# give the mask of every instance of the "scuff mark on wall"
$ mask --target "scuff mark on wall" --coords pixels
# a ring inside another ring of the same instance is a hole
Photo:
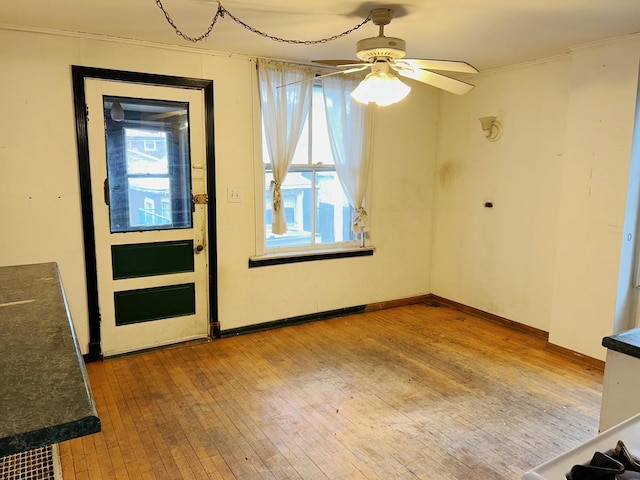
[[[445,161],[439,169],[439,181],[440,185],[444,187],[448,186],[453,183],[454,180],[457,175],[458,167],[456,163],[452,161]]]

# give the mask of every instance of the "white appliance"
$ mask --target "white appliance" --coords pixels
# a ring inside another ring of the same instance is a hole
[[[523,474],[522,480],[565,480],[574,465],[581,464],[588,464],[596,451],[605,453],[614,449],[620,439],[635,457],[640,451],[640,413],[603,432],[594,438],[571,450]]]

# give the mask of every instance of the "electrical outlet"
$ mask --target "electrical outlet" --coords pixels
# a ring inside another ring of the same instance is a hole
[[[227,190],[227,202],[230,203],[242,203],[243,199],[243,192],[241,188],[239,187],[228,187]]]

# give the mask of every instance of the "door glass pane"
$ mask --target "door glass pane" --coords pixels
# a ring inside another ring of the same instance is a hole
[[[130,216],[129,214],[131,227],[140,227],[147,228],[153,226],[171,226],[172,221],[169,210],[170,200],[170,188],[169,179],[165,177],[134,177],[128,179],[128,192],[129,196],[128,200],[131,207]],[[163,211],[163,202],[167,203],[167,212]],[[142,205],[140,201],[142,198]]]
[[[127,147],[127,153],[126,157],[128,174],[149,174],[153,173],[162,174],[168,174],[167,138],[167,132],[163,131],[157,131],[150,129],[125,128],[125,140]]]
[[[191,181],[190,173],[191,167],[189,144],[188,103],[104,96],[104,105],[108,179],[108,195],[111,233],[150,230],[184,228],[192,228]]]

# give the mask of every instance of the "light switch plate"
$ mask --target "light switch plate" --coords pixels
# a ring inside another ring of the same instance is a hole
[[[228,187],[227,190],[227,202],[230,203],[242,203],[243,199],[243,192],[241,188],[239,187]]]

